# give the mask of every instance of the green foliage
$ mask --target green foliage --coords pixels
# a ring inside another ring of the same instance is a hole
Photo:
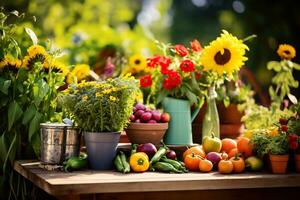
[[[280,155],[288,153],[289,148],[288,145],[288,138],[286,133],[278,133],[280,134],[274,136],[267,134],[265,130],[257,130],[253,135],[251,139],[251,142],[253,145],[254,150],[256,151],[258,155],[262,157],[263,156],[269,154]]]
[[[283,101],[285,97],[288,97],[293,103],[297,103],[297,99],[290,92],[290,87],[294,88],[298,88],[299,84],[298,81],[295,80],[293,76],[293,69],[300,70],[300,65],[289,60],[283,60],[279,62],[275,61],[272,61],[268,62],[267,66],[268,70],[274,70],[276,73],[274,77],[272,79],[272,83],[276,85],[276,89],[275,89],[271,86],[270,85],[269,92],[272,101],[275,102],[279,103]]]
[[[18,200],[22,196],[19,192],[18,187],[16,192],[12,182],[16,180],[12,176],[12,166],[15,159],[24,159],[25,153],[30,152],[28,156],[32,158],[39,156],[40,146],[40,140],[39,123],[57,119],[62,115],[56,114],[57,106],[56,100],[58,92],[58,88],[64,84],[64,75],[62,72],[62,67],[56,64],[55,67],[53,64],[56,60],[51,52],[45,50],[43,46],[34,45],[27,49],[26,57],[22,57],[22,49],[27,48],[18,43],[16,38],[19,36],[16,32],[21,27],[14,23],[11,24],[7,23],[8,15],[1,11],[0,14],[0,30],[1,30],[0,47],[0,113],[2,113],[0,127],[0,167],[3,172],[6,181],[10,180],[10,197]],[[28,33],[35,44],[37,39],[33,31],[30,29],[22,27],[23,31],[23,38]],[[20,18],[25,15],[19,15],[16,10],[9,15],[15,15]]]
[[[250,106],[250,109],[246,110],[246,114],[242,117],[242,121],[244,122],[247,129],[252,129],[250,130],[257,129],[265,129],[273,126],[278,122],[280,118],[289,118],[293,113],[287,109],[282,110],[278,108],[277,104],[271,104],[270,108],[262,106],[255,104],[254,104]]]
[[[132,77],[120,77],[122,78],[108,79],[107,81],[97,82],[84,82],[77,85],[71,85],[61,96],[61,101],[64,108],[75,121],[79,127],[85,131],[96,132],[111,132],[122,131],[126,126],[129,121],[129,118],[132,113],[133,106],[138,89],[137,81]]]
[[[290,110],[295,114],[291,117],[290,117],[289,121],[288,121],[289,133],[295,134],[299,136],[300,136],[300,104],[298,101],[298,103],[292,106]]]

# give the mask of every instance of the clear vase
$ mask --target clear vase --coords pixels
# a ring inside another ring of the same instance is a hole
[[[214,135],[214,136],[220,138],[220,125],[218,112],[216,104],[216,100],[217,94],[215,90],[215,86],[213,86],[209,88],[209,92],[206,103],[207,103],[206,108],[206,112],[203,120],[202,129],[202,141],[205,136],[211,136],[212,132]]]

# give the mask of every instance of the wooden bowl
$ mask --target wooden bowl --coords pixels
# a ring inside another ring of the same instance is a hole
[[[168,127],[168,123],[158,123],[154,124],[142,123],[131,123],[127,129],[125,130],[127,135],[130,142],[134,144],[139,144],[150,143],[158,145],[160,143],[164,136]]]

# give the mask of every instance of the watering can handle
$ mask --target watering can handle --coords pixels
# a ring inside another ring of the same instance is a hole
[[[201,107],[197,107],[192,113],[191,117],[191,121],[193,121],[196,117],[199,112]]]

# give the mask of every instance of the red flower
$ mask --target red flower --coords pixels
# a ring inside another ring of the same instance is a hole
[[[288,130],[288,126],[286,125],[281,125],[281,129],[283,132],[287,132]]]
[[[184,60],[180,65],[180,69],[184,72],[193,72],[195,67],[193,66],[195,66],[193,62],[190,60]]]
[[[169,71],[168,66],[161,66],[161,73],[166,75],[170,73],[172,70],[170,70]]]
[[[284,118],[280,118],[279,121],[280,124],[282,125],[286,125],[288,123],[288,119]]]
[[[176,52],[178,54],[183,57],[187,56],[188,55],[188,51],[184,45],[178,44],[176,45],[175,45],[174,49]]]
[[[174,71],[169,70],[171,71],[168,73],[168,77],[164,79],[163,83],[163,87],[167,90],[170,90],[177,87],[181,84],[181,78],[180,74]]]
[[[155,67],[159,65],[160,64],[159,60],[160,62],[161,56],[159,55],[155,55],[151,58],[148,58],[147,61],[147,66],[150,67]]]
[[[195,41],[190,42],[191,47],[194,52],[199,52],[203,50],[201,49],[203,49],[201,45],[197,39],[193,40]]]
[[[298,136],[295,134],[289,134],[288,137],[290,142],[295,141],[299,140],[298,139]]]
[[[171,60],[171,59],[167,57],[163,56],[161,56],[159,60],[159,64],[162,68],[165,67],[163,68],[168,68],[169,64],[170,66]]]
[[[289,143],[289,148],[292,150],[296,150],[298,147],[299,146],[297,141],[294,141]]]
[[[152,79],[151,75],[146,75],[140,78],[140,85],[142,88],[146,88],[151,86],[152,84]]]
[[[195,79],[198,80],[201,78],[201,73],[197,72],[195,74]]]

